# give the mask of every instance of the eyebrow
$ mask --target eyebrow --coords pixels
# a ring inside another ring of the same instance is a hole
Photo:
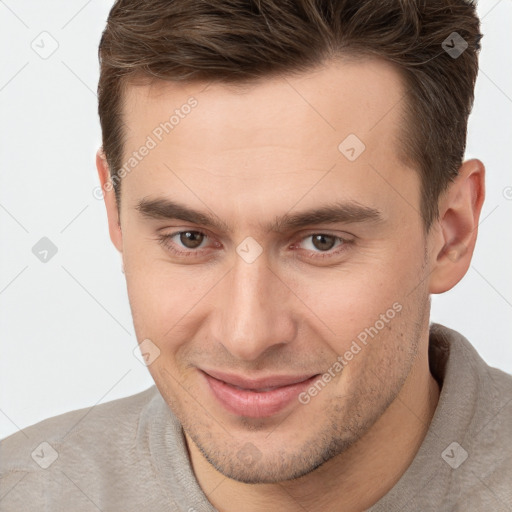
[[[265,231],[271,231],[280,233],[317,224],[352,223],[370,222],[377,223],[384,221],[381,211],[371,207],[365,206],[353,201],[343,203],[339,202],[297,213],[287,213],[281,217],[277,217],[274,221],[262,226]],[[160,219],[177,219],[225,232],[232,233],[231,227],[212,212],[204,212],[196,210],[178,202],[165,198],[148,199],[144,198],[137,204],[136,208],[145,218]]]

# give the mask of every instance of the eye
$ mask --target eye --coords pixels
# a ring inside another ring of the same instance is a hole
[[[349,244],[352,243],[352,240],[326,233],[320,233],[311,233],[301,239],[297,246],[302,246],[302,249],[310,253],[307,257],[316,258],[328,258],[338,255],[348,249]],[[333,251],[333,247],[338,249]]]
[[[209,238],[205,233],[195,230],[187,230],[183,231],[179,231],[171,234],[163,234],[159,235],[159,243],[165,247],[169,251],[180,256],[194,256],[201,253],[203,248],[202,244]]]
[[[182,243],[186,249],[197,249],[206,238],[206,236],[204,233],[197,231],[182,231],[173,236],[178,236],[177,242]]]
[[[317,249],[322,252],[331,250],[335,245],[337,237],[331,235],[325,234],[313,234],[306,237],[303,239],[306,240],[311,239],[310,249]]]

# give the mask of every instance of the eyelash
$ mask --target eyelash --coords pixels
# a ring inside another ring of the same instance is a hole
[[[208,238],[211,238],[205,233],[198,230],[181,230],[183,231],[178,231],[171,234],[162,234],[158,236],[159,243],[167,250],[181,257],[199,257],[205,249],[195,250],[191,249],[183,251],[177,250],[171,243],[171,239],[180,234],[189,232],[198,233]],[[330,252],[319,253],[312,257],[312,259],[323,259],[336,256],[348,249],[347,245],[353,244],[353,240],[342,238],[342,237],[325,232],[312,232],[302,237],[299,241],[299,243],[315,235],[324,235],[332,237],[342,243],[338,246],[338,250],[330,250]]]

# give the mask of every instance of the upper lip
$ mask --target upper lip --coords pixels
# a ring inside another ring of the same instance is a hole
[[[273,375],[260,378],[251,379],[210,369],[206,370],[201,370],[217,380],[223,381],[228,384],[246,389],[251,389],[255,390],[268,388],[279,387],[295,384],[306,380],[314,376],[313,374],[289,376],[291,375]]]

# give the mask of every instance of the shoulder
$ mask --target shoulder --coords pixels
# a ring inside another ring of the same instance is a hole
[[[125,511],[132,510],[176,510],[172,499],[158,477],[151,453],[151,431],[160,424],[174,418],[155,385],[142,392],[128,397],[73,411],[44,420],[0,441],[0,491],[1,509],[6,512],[56,510],[69,510],[70,503],[75,512],[95,510]]]
[[[72,411],[46,419],[23,429],[5,438],[0,441],[0,472],[4,477],[6,473],[18,471],[28,472],[50,466],[59,456],[61,451],[71,446],[76,453],[85,450],[91,452],[98,448],[104,452],[115,450],[116,444],[110,441],[114,433],[117,440],[121,442],[127,437],[135,436],[139,416],[146,405],[160,394],[154,385],[146,390],[127,397]]]
[[[451,468],[446,478],[454,488],[459,490],[457,503],[467,505],[463,510],[480,510],[487,509],[500,510],[498,503],[512,503],[512,443],[512,375],[487,364],[468,340],[458,332],[435,323],[430,329],[437,339],[437,348],[440,352],[450,354],[446,364],[447,372],[445,376],[449,391],[443,398],[444,414],[447,418],[438,434],[447,446],[442,456]],[[443,435],[444,431],[448,433],[448,438]]]
[[[479,384],[483,384],[490,383],[509,395],[512,393],[512,374],[491,366],[483,359],[470,341],[460,333],[443,325],[434,322],[430,326],[430,342],[429,349],[432,353],[436,365],[441,365],[444,374],[449,358],[451,374],[460,370],[471,370],[471,374],[475,377]],[[508,345],[509,341],[503,341],[503,343]]]
[[[511,435],[512,423],[512,375],[500,369],[490,366],[480,355],[470,341],[457,331],[438,324],[432,324],[430,329],[431,339],[435,338],[435,343],[431,344],[430,348],[438,352],[435,365],[443,367],[443,380],[447,382],[448,394],[444,399],[452,399],[451,408],[465,410],[468,420],[466,427],[474,426],[475,432],[480,434],[484,430],[488,432],[495,428],[502,429],[507,435]]]

